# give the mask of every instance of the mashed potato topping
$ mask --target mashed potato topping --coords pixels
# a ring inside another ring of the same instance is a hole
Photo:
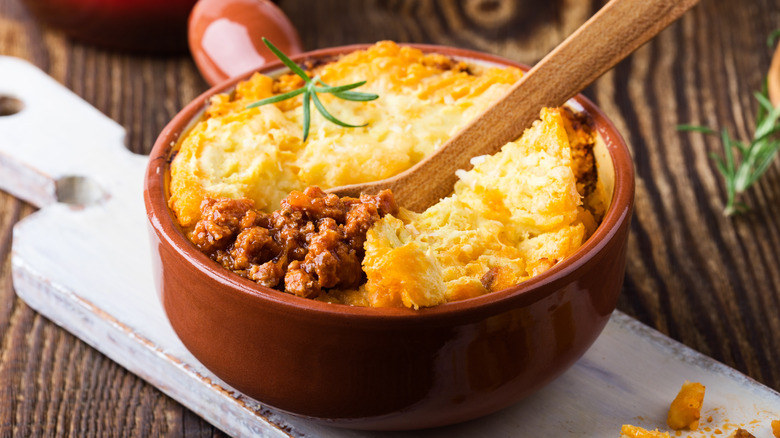
[[[331,86],[367,80],[357,91],[379,94],[380,99],[369,102],[355,102],[340,100],[328,94],[321,95],[324,104],[335,117],[348,123],[359,124],[368,123],[367,127],[346,129],[326,121],[318,112],[312,111],[311,131],[306,143],[302,142],[302,97],[272,105],[245,110],[247,104],[304,85],[296,75],[286,75],[277,80],[258,74],[239,84],[233,95],[223,94],[213,97],[204,118],[189,132],[171,166],[170,205],[182,226],[192,226],[199,216],[201,202],[206,198],[245,197],[254,201],[256,207],[268,212],[278,207],[280,201],[292,191],[315,185],[326,188],[387,178],[407,169],[432,152],[500,96],[521,77],[520,69],[484,67],[455,62],[439,54],[423,54],[420,50],[399,46],[391,42],[380,42],[366,50],[353,52],[336,61],[311,69]]]
[[[302,86],[298,76],[283,75],[275,79],[258,74],[238,85],[234,93],[214,96],[203,118],[185,136],[171,165],[170,205],[184,230],[210,245],[218,240],[211,231],[224,229],[225,214],[207,207],[220,205],[220,199],[232,199],[245,207],[233,222],[246,223],[251,213],[253,231],[266,237],[266,249],[285,244],[271,224],[277,212],[264,222],[256,219],[277,208],[282,199],[309,186],[329,187],[387,178],[405,170],[429,154],[499,97],[522,75],[516,68],[486,68],[454,61],[442,56],[383,42],[309,70],[331,85],[367,80],[359,90],[380,95],[378,101],[348,102],[323,94],[324,105],[338,118],[350,123],[368,123],[367,127],[350,129],[331,124],[312,111],[312,127],[306,144],[302,142],[300,98],[246,110],[249,103]],[[361,259],[365,279],[360,286],[347,289],[327,286],[313,298],[331,302],[365,306],[426,307],[477,296],[511,286],[544,272],[574,252],[596,228],[608,200],[597,176],[592,149],[597,137],[587,116],[564,108],[543,110],[539,121],[495,155],[473,158],[474,169],[459,172],[453,194],[419,215],[404,209],[374,219],[365,231],[365,244],[353,251]],[[241,269],[233,271],[255,281],[252,273],[275,269],[276,286],[286,289],[289,255],[253,259],[238,243],[227,242],[212,249],[217,261],[231,270],[241,252]],[[330,220],[327,232],[346,234],[347,224]],[[316,269],[306,273],[307,283],[320,281]],[[320,218],[305,226],[321,234]],[[302,215],[286,200],[289,215]],[[305,249],[309,239],[301,237],[295,243]]]
[[[518,141],[508,143],[497,155],[475,158],[476,166],[468,172],[461,171],[453,194],[422,213],[402,212],[402,219],[387,215],[368,231],[363,264],[368,280],[364,288],[355,294],[345,293],[343,299],[356,305],[425,307],[472,297],[511,286],[543,272],[575,251],[595,224],[592,214],[583,207],[574,172],[571,149],[561,109],[545,109],[536,123]]]

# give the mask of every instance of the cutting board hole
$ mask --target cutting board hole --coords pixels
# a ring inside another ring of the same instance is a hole
[[[24,107],[23,102],[17,98],[11,96],[5,95],[0,94],[0,117],[13,115],[20,112]]]
[[[76,206],[87,206],[101,202],[108,198],[108,194],[93,180],[89,178],[81,176],[66,176],[57,180],[56,185],[56,194],[58,202]]]

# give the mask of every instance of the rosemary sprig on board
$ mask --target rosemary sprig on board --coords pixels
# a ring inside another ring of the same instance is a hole
[[[324,106],[318,95],[324,93],[331,94],[340,99],[352,101],[369,101],[377,99],[379,96],[375,94],[351,91],[367,83],[363,81],[339,86],[330,86],[322,81],[319,77],[310,78],[307,73],[268,40],[263,38],[265,44],[290,70],[304,80],[305,85],[298,89],[254,102],[246,107],[248,109],[279,102],[303,94],[303,142],[307,140],[309,133],[311,117],[310,104],[313,101],[315,107],[326,120],[343,127],[352,128],[368,126],[367,124],[355,125],[346,123],[333,116]]]
[[[767,39],[767,45],[770,49],[773,48],[775,40],[779,37],[780,37],[780,29],[776,29],[778,30],[775,30],[771,33],[770,34]]]
[[[727,202],[723,213],[728,216],[744,212],[748,209],[745,204],[736,201],[737,196],[752,186],[768,169],[780,149],[780,140],[776,135],[780,130],[780,107],[773,107],[767,95],[766,85],[762,92],[753,94],[759,103],[756,126],[752,140],[748,143],[732,139],[725,127],[720,133],[708,127],[689,125],[678,125],[677,130],[699,132],[711,135],[720,135],[723,147],[723,157],[714,153],[710,155],[725,180],[727,195]]]

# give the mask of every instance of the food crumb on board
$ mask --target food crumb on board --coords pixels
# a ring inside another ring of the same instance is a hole
[[[636,426],[626,424],[622,426],[620,438],[668,438],[670,437],[668,433],[659,431],[657,429],[652,431]]]
[[[670,428],[677,430],[687,428],[694,431],[698,428],[705,391],[705,387],[701,383],[695,382],[691,382],[686,380],[683,384],[680,391],[671,404],[667,419],[667,423]]]
[[[742,428],[739,428],[735,430],[735,431],[731,436],[731,438],[755,438],[755,436],[750,433]]]
[[[674,430],[674,436],[679,436],[702,438],[756,438],[751,431],[744,429],[745,424],[733,424],[727,417],[717,421],[717,425],[709,425],[715,421],[712,415],[708,415],[703,419],[708,425],[700,428],[699,423],[704,398],[705,386],[696,382],[690,382],[686,380],[670,406],[667,421],[668,426]],[[620,438],[669,438],[671,433],[657,429],[651,430],[625,423],[621,428]],[[780,438],[780,419],[771,421],[771,430],[773,438]],[[763,420],[755,419],[748,423],[753,432],[759,432],[767,426],[761,427]],[[720,412],[724,408],[711,408],[710,411]],[[640,421],[644,421],[644,417],[635,417]]]

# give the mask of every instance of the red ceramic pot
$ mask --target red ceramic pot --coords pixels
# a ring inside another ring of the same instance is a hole
[[[107,48],[142,52],[165,53],[187,50],[187,21],[190,11],[197,0],[24,0],[33,15],[45,24],[62,31],[72,38]]]
[[[527,397],[565,371],[580,358],[600,334],[616,304],[624,277],[627,239],[634,195],[634,174],[628,148],[610,121],[587,99],[578,95],[574,100],[592,115],[605,144],[599,176],[614,181],[611,205],[594,235],[573,255],[545,273],[511,288],[471,299],[418,310],[395,308],[362,308],[313,301],[263,287],[223,269],[199,251],[185,238],[168,208],[166,182],[170,157],[181,134],[200,116],[209,96],[232,89],[247,74],[210,89],[182,110],[162,132],[153,149],[145,179],[145,202],[151,226],[159,293],[172,327],[192,354],[228,384],[266,404],[297,415],[339,426],[366,429],[413,429],[447,425],[489,414]],[[416,45],[424,51],[506,65],[518,65],[498,57],[460,49]],[[355,50],[362,45],[315,51],[297,56],[295,60],[329,57]],[[267,72],[280,68],[279,62],[262,69]]]

